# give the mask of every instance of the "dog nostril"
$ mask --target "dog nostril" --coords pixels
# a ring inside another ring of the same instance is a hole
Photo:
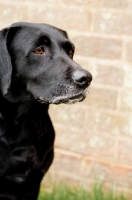
[[[90,83],[92,81],[92,77],[91,73],[88,72],[88,82]]]
[[[88,85],[92,80],[92,76],[89,72],[85,71],[76,71],[75,73],[74,71],[73,79],[74,77],[74,81],[78,84],[83,86],[84,85]]]
[[[73,76],[75,81],[75,82],[80,83],[82,83],[86,81],[86,76],[83,71],[75,71]]]
[[[79,81],[78,82],[82,83],[86,82],[86,77],[81,77]]]

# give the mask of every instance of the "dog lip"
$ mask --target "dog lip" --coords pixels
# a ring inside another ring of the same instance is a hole
[[[72,103],[76,102],[80,102],[82,101],[86,98],[87,90],[87,89],[84,90],[79,93],[74,95],[71,95],[67,96],[69,95],[55,97],[54,99],[50,101],[51,100],[47,100],[42,97],[40,97],[36,98],[37,101],[43,104],[58,104],[63,103],[74,102]]]
[[[49,101],[44,99],[45,98],[39,97],[35,99],[37,100],[37,101],[43,104],[49,104],[50,102]]]
[[[81,92],[78,94],[70,96],[61,96],[54,99],[51,103],[54,104],[66,103],[71,102],[72,103],[76,102],[80,102],[84,100],[86,97],[87,90],[85,88],[85,90]]]
[[[83,96],[83,93],[80,94],[76,95],[75,95],[71,97],[67,98],[71,100],[77,99]]]

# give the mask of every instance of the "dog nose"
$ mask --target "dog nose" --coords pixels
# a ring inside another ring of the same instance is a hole
[[[90,72],[83,70],[78,70],[74,72],[73,77],[75,83],[80,86],[84,87],[88,87],[89,86],[91,81],[92,81],[92,76]]]

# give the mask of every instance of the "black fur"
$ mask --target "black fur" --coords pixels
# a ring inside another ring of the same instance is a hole
[[[51,121],[48,114],[48,110],[49,104],[70,103],[81,101],[86,97],[86,89],[89,85],[92,79],[91,74],[82,68],[72,60],[74,51],[74,46],[69,40],[66,32],[52,26],[45,24],[16,23],[7,28],[0,31],[0,199],[4,200],[25,200],[29,199],[36,200],[38,195],[40,182],[47,171],[53,160],[54,131]]]

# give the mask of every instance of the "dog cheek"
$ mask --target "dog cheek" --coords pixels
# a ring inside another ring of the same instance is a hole
[[[46,88],[42,86],[34,84],[35,83],[31,82],[27,84],[27,92],[31,94],[33,98],[34,99],[38,100],[39,99],[44,99],[46,103],[47,102],[49,101],[48,92]]]

